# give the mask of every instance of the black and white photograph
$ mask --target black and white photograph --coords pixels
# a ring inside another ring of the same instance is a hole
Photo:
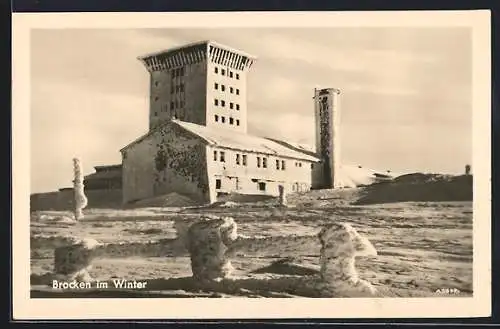
[[[18,38],[14,14],[13,97],[14,188],[20,194],[14,202],[14,274],[24,294],[23,301],[49,308],[31,306],[33,317],[75,315],[78,310],[83,318],[93,315],[121,317],[221,317],[222,305],[231,308],[224,317],[290,317],[299,316],[334,317],[381,317],[486,315],[490,310],[490,149],[489,12],[437,13],[303,13],[136,14],[92,14],[18,15]],[[82,304],[91,297],[94,311],[86,313]]]

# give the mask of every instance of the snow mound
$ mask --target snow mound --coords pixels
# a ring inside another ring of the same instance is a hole
[[[129,204],[126,208],[134,208],[157,207],[187,207],[199,205],[199,203],[192,199],[186,196],[173,192],[171,193],[151,198],[140,200]]]
[[[414,173],[400,176],[391,181],[382,183],[374,184],[365,188],[361,196],[355,203],[360,205],[369,204],[401,202],[420,202],[473,201],[473,179],[472,175],[464,175],[458,176],[435,174]]]

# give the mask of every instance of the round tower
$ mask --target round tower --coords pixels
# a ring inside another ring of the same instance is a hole
[[[313,167],[313,188],[337,188],[341,187],[340,172],[340,101],[339,97],[340,90],[333,88],[325,88],[323,89],[315,89],[314,93],[315,115],[316,145],[316,152],[321,161]]]

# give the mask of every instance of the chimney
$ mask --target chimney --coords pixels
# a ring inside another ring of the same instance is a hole
[[[315,89],[314,95],[315,111],[316,135],[316,151],[317,155],[321,160],[321,165],[315,167],[313,174],[313,187],[318,188],[337,188],[341,187],[340,174],[340,123],[340,104],[339,100],[340,90],[333,88],[326,88],[324,89]]]
[[[465,175],[470,175],[471,173],[471,167],[468,163],[465,167]]]

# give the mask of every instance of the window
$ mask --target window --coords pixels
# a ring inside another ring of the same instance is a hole
[[[216,89],[217,91],[218,87],[218,83],[214,83],[214,89]]]
[[[236,89],[236,94],[239,95],[239,89]]]
[[[236,73],[236,79],[239,80],[239,75],[240,74]]]
[[[262,160],[264,162],[262,164],[263,168],[267,168],[267,158],[264,157]]]
[[[180,107],[183,108],[184,108],[185,103],[182,99],[180,102]]]
[[[184,92],[184,88],[185,88],[184,84],[181,84],[180,87],[180,92]]]
[[[223,91],[224,93],[225,89],[225,85],[221,85],[221,91]]]
[[[157,116],[159,114],[156,112],[154,112],[154,116]]]
[[[236,110],[240,110],[240,105],[238,104],[236,104]]]
[[[299,163],[299,167],[302,167],[302,163],[300,161]]]
[[[225,162],[225,152],[221,151],[220,152],[220,160],[221,162]]]
[[[242,164],[245,166],[247,166],[247,155],[243,155],[242,158]]]
[[[281,162],[281,169],[283,170],[287,169],[285,167],[285,162],[283,159]]]
[[[261,158],[259,157],[257,157],[257,167],[260,168],[261,166]]]
[[[230,93],[233,93],[234,89],[233,87],[230,87]]]
[[[259,182],[258,185],[259,190],[261,191],[265,191],[266,189],[266,183],[264,182]]]
[[[158,80],[157,82],[156,80],[154,83],[155,86],[158,86],[159,84]]]
[[[224,77],[225,73],[225,69],[221,69],[221,75],[223,75]]]
[[[219,118],[219,116],[217,115],[215,115],[215,122],[218,122]]]
[[[221,179],[216,179],[216,184],[215,188],[217,189],[221,189]]]
[[[171,91],[170,89],[171,93],[172,95],[175,91],[175,86],[173,85],[171,85]]]
[[[217,161],[217,152],[215,149],[213,153],[214,157],[213,160],[216,161]]]
[[[223,116],[221,116],[221,122],[224,123],[225,123],[225,117]]]
[[[180,75],[183,76],[184,74],[184,67],[181,67],[180,70]]]
[[[214,99],[214,105],[217,106],[218,106],[218,99]]]
[[[236,121],[236,125],[239,126],[240,125],[240,121],[238,118]]]
[[[280,161],[278,160],[276,160],[276,169],[279,170],[280,168]]]
[[[159,101],[157,100],[159,99],[157,95],[154,99],[155,101]]]
[[[233,76],[233,72],[231,71],[229,71],[229,77],[232,78]]]
[[[217,75],[218,71],[218,68],[216,67],[214,69],[214,71]]]
[[[240,162],[240,154],[236,154],[236,164],[238,164],[239,166]]]
[[[314,165],[315,164],[311,163],[311,169],[314,169]]]
[[[229,122],[232,126],[234,124],[234,120],[231,116],[229,119]]]
[[[175,108],[179,108],[179,105],[178,100],[175,100]]]
[[[174,109],[174,102],[172,102],[174,101],[170,102],[170,108],[173,109]]]
[[[234,105],[231,101],[230,105],[230,109],[233,109]]]

